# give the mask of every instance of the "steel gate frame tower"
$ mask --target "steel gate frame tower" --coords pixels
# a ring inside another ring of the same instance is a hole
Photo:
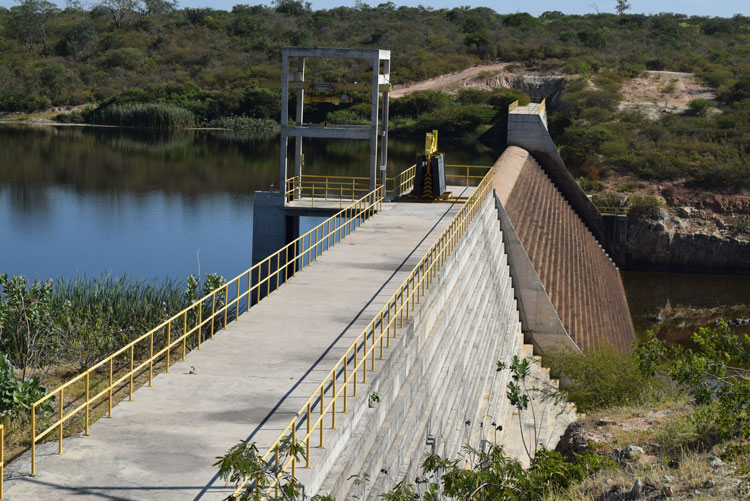
[[[289,137],[295,137],[295,151],[294,155],[295,175],[299,180],[302,173],[302,138],[341,138],[370,140],[370,190],[375,189],[378,183],[378,166],[380,171],[380,184],[385,185],[387,160],[390,77],[390,51],[377,49],[330,48],[307,48],[287,47],[282,49],[281,114],[280,181],[279,187],[282,194],[285,190],[287,178],[287,151]],[[331,58],[364,59],[372,62],[372,84],[346,84],[339,86],[344,90],[371,90],[371,125],[348,125],[304,124],[304,93],[306,88],[314,90],[314,83],[305,81],[305,58]],[[296,125],[289,125],[289,89],[296,89]],[[297,58],[296,71],[290,72],[290,58]],[[379,127],[379,111],[382,107],[382,127]],[[380,164],[378,165],[378,141],[380,135]],[[383,92],[382,105],[379,99]],[[290,74],[294,76],[294,80],[290,80]],[[300,188],[296,185],[295,192]]]

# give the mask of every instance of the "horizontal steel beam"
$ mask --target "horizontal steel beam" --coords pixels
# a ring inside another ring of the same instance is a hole
[[[350,126],[346,127],[338,126],[330,126],[326,127],[318,126],[289,126],[283,128],[283,132],[290,137],[334,138],[361,139],[369,139],[372,132],[372,126]]]
[[[377,57],[381,60],[390,60],[390,50],[368,49],[334,48],[301,48],[292,47],[281,49],[291,57],[307,57],[330,58],[372,59]]]

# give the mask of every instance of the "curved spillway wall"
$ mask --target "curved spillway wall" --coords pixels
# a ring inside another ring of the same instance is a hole
[[[621,352],[630,351],[635,334],[619,270],[599,244],[594,236],[528,151],[511,145],[495,163],[493,183],[496,193],[544,289],[567,333],[580,349],[592,348],[601,343],[609,343]],[[524,332],[534,338],[533,312],[526,308],[528,325],[524,325]],[[543,349],[542,343],[534,342]]]

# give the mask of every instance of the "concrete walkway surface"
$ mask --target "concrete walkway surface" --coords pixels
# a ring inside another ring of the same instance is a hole
[[[232,493],[216,475],[215,460],[240,440],[255,441],[263,453],[333,365],[408,274],[461,206],[449,204],[384,203],[382,211],[292,279],[203,345],[201,350],[190,352],[185,362],[174,363],[170,373],[156,375],[152,388],[142,387],[135,393],[133,402],[123,402],[115,407],[112,419],[103,418],[91,426],[90,437],[76,436],[65,440],[63,456],[58,456],[56,442],[37,447],[37,477],[17,477],[6,481],[5,500],[219,500]],[[28,453],[10,465],[8,471],[29,474]]]

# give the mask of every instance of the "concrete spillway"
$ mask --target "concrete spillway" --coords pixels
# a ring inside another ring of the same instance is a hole
[[[547,294],[568,334],[580,349],[596,347],[599,343],[609,343],[620,351],[627,352],[635,339],[634,331],[619,271],[597,240],[532,156],[526,151],[517,147],[509,147],[497,161],[494,168],[494,184],[499,197],[522,244]],[[533,339],[534,326],[526,330]]]

